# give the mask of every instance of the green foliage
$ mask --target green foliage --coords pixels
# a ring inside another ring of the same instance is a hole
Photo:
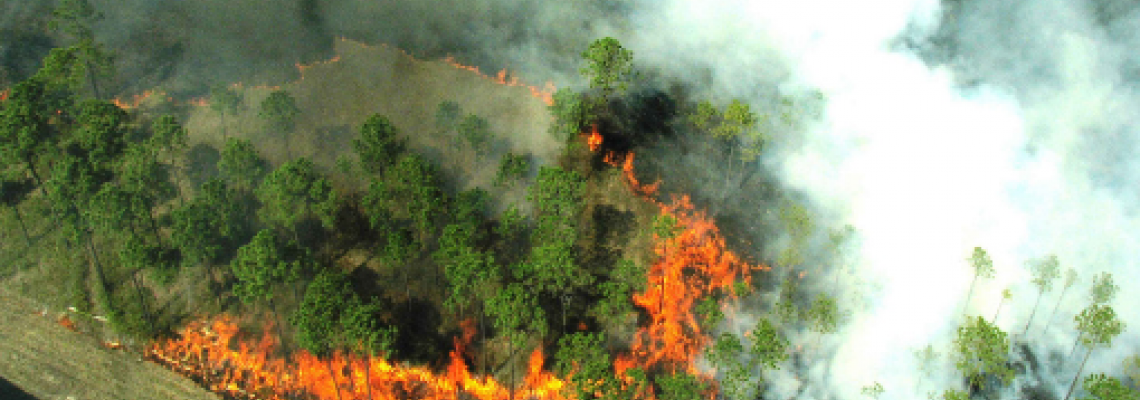
[[[294,97],[286,91],[282,90],[277,90],[272,93],[260,103],[259,116],[266,121],[273,130],[284,132],[288,132],[294,130],[296,119],[300,113]]]
[[[381,173],[395,163],[406,149],[406,141],[400,137],[398,131],[387,117],[377,114],[372,114],[361,126],[358,138],[353,140],[353,147],[359,158],[362,166],[366,172],[374,174]]]
[[[515,347],[521,345],[524,332],[532,332],[544,336],[547,332],[547,327],[545,311],[539,306],[537,296],[523,284],[517,283],[511,283],[487,300],[486,309],[487,314],[493,318],[495,329],[506,335]]]
[[[971,256],[969,262],[975,273],[975,275],[987,278],[993,278],[995,271],[992,260],[986,251],[980,247],[975,247]]]
[[[658,376],[655,381],[660,389],[660,400],[702,400],[704,392],[708,390],[708,385],[696,377],[686,372],[676,372],[671,374]]]
[[[376,356],[386,358],[390,356],[393,350],[398,330],[395,326],[382,327],[377,316],[381,313],[382,308],[376,299],[366,303],[358,299],[354,293],[346,294],[348,304],[340,317],[341,332],[343,345],[354,353],[361,355]]]
[[[180,250],[184,261],[192,264],[218,261],[224,250],[234,247],[248,235],[248,226],[236,193],[221,180],[214,178],[202,185],[198,196],[184,206],[173,211],[171,241]]]
[[[607,96],[617,91],[625,91],[632,76],[632,62],[633,52],[622,47],[619,41],[611,37],[605,37],[594,41],[582,55],[587,62],[587,66],[581,69],[581,74],[589,80],[591,88],[601,90]]]
[[[1100,346],[1106,347],[1110,346],[1113,339],[1125,330],[1125,324],[1119,320],[1112,307],[1104,304],[1092,304],[1073,317],[1077,330],[1082,333],[1080,341],[1089,348]]]
[[[439,103],[435,114],[435,124],[437,128],[444,132],[448,132],[457,128],[459,124],[462,113],[460,105],[456,102],[447,100]]]
[[[503,154],[499,164],[498,170],[493,185],[501,187],[507,186],[524,179],[530,170],[530,162],[526,155],[516,154],[508,152]]]
[[[707,296],[699,302],[696,307],[695,310],[698,315],[702,317],[702,321],[701,326],[712,328],[716,327],[725,317],[717,300],[711,296]]]
[[[970,398],[968,392],[952,389],[950,389],[945,391],[942,395],[942,400],[969,400]]]
[[[385,236],[385,244],[381,251],[381,258],[386,264],[400,265],[409,262],[414,255],[418,250],[418,248],[411,238],[411,234],[402,229],[394,229],[387,232]]]
[[[475,153],[479,160],[488,153],[490,149],[491,140],[493,136],[489,124],[487,120],[474,114],[469,114],[460,122],[457,129],[460,137],[466,142]]]
[[[43,65],[33,77],[47,83],[55,88],[72,90],[76,91],[80,90],[85,80],[90,82],[97,99],[98,93],[95,78],[104,78],[112,76],[114,72],[114,58],[111,52],[101,43],[94,41],[93,37],[81,38],[72,46],[52,48],[43,60]]]
[[[774,313],[781,322],[785,324],[793,324],[798,321],[800,314],[796,301],[799,290],[799,278],[794,272],[790,272],[785,277],[781,284],[779,296],[774,308]]]
[[[786,202],[779,208],[779,219],[785,230],[790,235],[791,243],[779,253],[777,264],[784,266],[793,267],[802,264],[806,253],[808,241],[815,225],[809,211],[802,204],[795,202]]]
[[[35,175],[35,162],[54,146],[54,136],[50,123],[51,109],[49,89],[39,80],[31,79],[18,83],[12,88],[6,101],[0,103],[0,165],[22,163]],[[37,174],[37,183],[42,184]]]
[[[254,146],[249,140],[233,138],[228,138],[222,151],[217,166],[222,177],[235,186],[247,190],[252,190],[260,184],[269,167],[268,162],[262,158]]]
[[[540,170],[535,184],[531,186],[527,197],[536,207],[540,225],[544,219],[554,223],[573,227],[577,227],[577,219],[583,208],[583,199],[585,187],[585,179],[577,172],[554,167],[542,166]]]
[[[672,215],[668,214],[661,214],[654,218],[653,229],[653,233],[657,240],[670,240],[676,238],[677,235],[682,232],[678,219]]]
[[[475,248],[474,225],[458,223],[447,225],[439,239],[439,245],[433,256],[437,263],[443,266],[451,288],[451,292],[446,302],[451,307],[464,307],[469,305],[474,301],[481,301],[488,287],[497,280],[498,275],[493,256]]]
[[[176,189],[170,179],[165,167],[157,162],[153,149],[148,146],[137,144],[130,144],[117,162],[116,171],[118,175],[118,180],[124,191],[130,193],[144,204],[146,215],[150,215],[150,210],[162,201],[170,199],[175,195]]]
[[[873,385],[869,385],[862,388],[861,394],[872,398],[877,399],[881,396],[884,391],[883,386],[879,382],[875,382]]]
[[[174,115],[165,114],[156,119],[152,125],[152,135],[149,140],[153,147],[164,150],[169,154],[174,154],[187,146],[188,132]]]
[[[128,192],[114,185],[104,185],[91,197],[88,206],[82,209],[81,213],[95,231],[103,235],[114,236],[124,233],[128,230],[134,230],[139,225],[138,221],[144,213],[149,213],[151,209],[145,208]]]
[[[234,276],[237,280],[232,290],[243,302],[250,303],[263,300],[270,300],[273,296],[273,288],[278,284],[287,284],[299,280],[303,271],[314,264],[308,251],[292,241],[285,243],[270,230],[266,229],[257,233],[250,242],[240,248],[231,264]]]
[[[478,227],[484,219],[491,201],[490,195],[486,190],[479,188],[475,188],[460,192],[456,195],[451,208],[452,220],[457,223]],[[475,235],[472,237],[478,241],[481,237],[476,230]]]
[[[1094,397],[1088,398],[1083,398],[1080,400],[1140,400],[1140,393],[1126,386],[1118,379],[1102,374],[1091,374],[1084,379],[1082,387]]]
[[[920,350],[914,351],[914,356],[919,367],[922,377],[929,378],[935,371],[936,363],[941,354],[934,350],[933,345],[928,344]]]
[[[238,110],[242,100],[241,95],[238,91],[230,87],[223,85],[216,85],[210,89],[210,108],[221,114],[235,114]]]
[[[646,283],[644,269],[637,266],[634,262],[627,259],[622,259],[617,262],[609,272],[609,277],[598,284],[598,289],[602,297],[592,306],[592,314],[600,319],[611,322],[623,322],[626,316],[636,311],[631,300],[633,292],[643,290]]]
[[[317,275],[307,286],[301,303],[289,320],[297,329],[297,341],[302,348],[319,357],[327,357],[344,342],[344,325],[341,321],[342,313],[351,308],[355,300],[355,296],[345,276],[340,271],[326,270]]]
[[[821,334],[836,332],[840,318],[841,317],[836,299],[828,294],[820,293],[812,303],[811,307],[807,310],[806,315],[811,331]]]
[[[1051,255],[1031,263],[1031,270],[1033,275],[1032,284],[1039,289],[1040,292],[1046,292],[1050,290],[1054,280],[1060,277],[1060,268],[1058,259],[1056,255]]]
[[[57,5],[52,11],[48,24],[49,29],[64,33],[78,39],[87,38],[92,38],[94,35],[92,28],[93,23],[103,19],[103,14],[95,9],[88,0],[60,0]]]
[[[296,224],[303,218],[314,213],[326,228],[332,228],[334,221],[338,198],[329,181],[317,172],[313,163],[306,158],[300,158],[285,163],[267,176],[258,189],[257,194],[263,205],[262,211],[264,219],[288,229],[296,229]]]
[[[604,345],[604,339],[601,333],[590,333],[578,332],[561,337],[556,355],[555,370],[560,376],[569,376],[569,386],[572,390],[576,399],[609,399],[620,389],[620,382],[615,379],[610,356]]]
[[[958,333],[954,343],[955,348],[956,366],[975,386],[984,387],[987,381],[986,375],[994,375],[1007,384],[1012,379],[1014,372],[1008,365],[1008,356],[1010,345],[1007,333],[1002,331],[979,316],[971,318],[964,324],[958,328]]]
[[[127,126],[129,119],[128,114],[116,105],[109,102],[97,100],[89,100],[82,103],[77,121],[79,127],[74,134],[75,144],[85,152],[92,165],[101,168],[109,168],[116,158],[126,148]]]
[[[554,119],[550,129],[551,133],[562,139],[570,139],[584,131],[586,127],[595,122],[595,117],[584,100],[583,95],[570,89],[563,88],[556,91],[552,96],[553,104],[549,107]]]
[[[1119,290],[1119,286],[1114,284],[1111,273],[1107,272],[1103,272],[1094,276],[1090,297],[1093,303],[1100,304],[1106,304],[1112,301],[1116,294]]]
[[[393,211],[393,217],[410,220],[420,244],[426,242],[435,232],[446,213],[445,199],[437,168],[419,155],[413,154],[405,154],[394,167],[386,171],[387,185],[377,200],[378,204],[387,205],[387,209]]]
[[[751,366],[741,361],[745,350],[744,345],[737,336],[729,333],[722,333],[706,352],[707,358],[717,370],[723,389],[726,398],[733,399],[744,399],[747,395]]]
[[[790,344],[787,338],[783,335],[775,324],[769,318],[761,318],[757,323],[753,330],[748,333],[752,343],[749,352],[753,359],[756,365],[766,369],[771,369],[780,370],[779,364],[787,360],[789,356],[788,351]]]

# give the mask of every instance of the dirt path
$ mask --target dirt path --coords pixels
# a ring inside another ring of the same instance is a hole
[[[150,362],[140,361],[136,355],[105,348],[93,337],[68,330],[57,322],[58,313],[50,312],[43,316],[32,303],[0,287],[0,376],[26,393],[41,399],[72,399],[79,400],[98,399],[117,400],[122,399],[219,400],[217,396],[196,385],[191,381]]]

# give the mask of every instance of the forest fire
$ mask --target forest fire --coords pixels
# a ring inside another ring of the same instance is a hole
[[[520,86],[525,87],[530,91],[532,96],[541,99],[546,105],[551,106],[554,104],[553,99],[553,94],[555,90],[553,83],[549,82],[541,89],[537,87],[520,83],[517,77],[513,76],[508,81],[506,78],[508,74],[506,69],[500,70],[494,78],[482,73],[477,66],[469,66],[461,64],[452,57],[448,56],[443,61],[454,67],[470,71],[483,78],[491,80],[499,84],[507,86]]]
[[[615,370],[624,378],[630,368],[675,372],[680,370],[697,375],[696,360],[709,339],[697,322],[694,312],[696,302],[719,291],[734,297],[733,288],[737,281],[749,283],[751,272],[758,270],[769,270],[767,266],[748,264],[726,248],[725,240],[712,220],[703,212],[696,209],[687,195],[674,197],[668,206],[651,198],[657,191],[660,181],[648,185],[640,183],[634,172],[633,164],[635,153],[629,152],[620,157],[613,151],[605,153],[605,162],[617,166],[619,158],[625,158],[621,165],[625,179],[631,190],[658,205],[662,216],[672,217],[676,223],[671,236],[654,235],[657,260],[648,270],[646,292],[633,294],[633,301],[650,315],[652,324],[640,328],[635,337],[630,353],[621,355],[615,360]],[[601,137],[594,126],[590,138],[598,136],[597,143],[601,145]]]
[[[211,322],[201,321],[191,323],[182,330],[180,339],[152,345],[148,352],[148,357],[186,376],[192,377],[213,391],[237,398],[260,399],[285,399],[299,394],[319,399],[461,399],[461,392],[480,400],[513,399],[562,399],[563,382],[542,369],[544,356],[540,348],[531,354],[527,375],[521,388],[511,391],[493,380],[473,378],[462,356],[465,344],[473,335],[467,334],[455,340],[456,348],[451,354],[451,363],[445,375],[437,375],[427,368],[402,366],[379,357],[366,357],[336,353],[322,360],[305,351],[296,351],[288,359],[275,355],[279,350],[270,325],[265,328],[266,334],[256,343],[242,338],[236,321],[223,315]]]

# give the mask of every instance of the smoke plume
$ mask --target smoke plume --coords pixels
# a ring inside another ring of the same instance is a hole
[[[961,1],[892,0],[873,4],[825,0],[775,2],[677,0],[643,3],[634,12],[629,42],[639,61],[663,69],[667,75],[699,83],[713,99],[745,98],[757,107],[772,102],[760,87],[776,85],[785,94],[815,87],[827,98],[822,118],[800,130],[780,133],[765,162],[787,190],[805,195],[821,227],[854,226],[858,238],[841,261],[853,264],[857,273],[839,275],[840,288],[830,286],[838,267],[814,276],[815,290],[833,292],[850,315],[838,333],[826,336],[821,351],[804,355],[804,362],[765,377],[772,382],[766,398],[861,398],[860,388],[878,381],[886,388],[883,399],[910,399],[951,388],[964,389],[960,376],[945,357],[963,313],[993,318],[1005,287],[1014,293],[996,323],[1043,361],[1033,375],[1022,375],[1001,398],[1024,398],[1032,385],[1063,395],[1083,356],[1067,356],[1075,335],[1072,316],[1087,305],[1091,276],[1110,271],[1123,289],[1112,304],[1126,324],[1136,330],[1139,297],[1129,289],[1138,278],[1136,256],[1139,233],[1135,182],[1140,181],[1134,152],[1137,136],[1136,49],[1140,14],[1128,6],[1070,1]],[[1081,276],[1066,296],[1046,336],[1041,334],[1060,292],[1061,279],[1045,297],[1026,336],[1021,335],[1037,296],[1026,261],[1052,253]],[[1124,357],[1136,353],[1140,340],[1127,330],[1109,351],[1095,350],[1084,373],[1117,373]],[[964,303],[973,274],[966,260],[975,245],[988,250],[997,270],[995,280],[980,279],[968,304]],[[944,354],[935,375],[924,380],[912,353],[929,343]],[[766,309],[740,310],[755,317]],[[803,342],[807,332],[788,332]]]

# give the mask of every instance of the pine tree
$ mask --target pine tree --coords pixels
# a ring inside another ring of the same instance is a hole
[[[1060,276],[1060,272],[1059,261],[1055,255],[1050,255],[1045,258],[1032,263],[1031,267],[1033,274],[1032,284],[1039,289],[1039,295],[1024,329],[1023,334],[1026,334],[1030,326],[1035,315],[1036,309],[1045,292],[1050,290],[1055,279]]]
[[[1089,349],[1071,385],[1065,400],[1069,399],[1092,351],[1096,347],[1110,347],[1112,342],[1125,328],[1124,323],[1119,320],[1115,312],[1110,306],[1099,304],[1092,304],[1074,318],[1078,331],[1082,332],[1081,341]]]
[[[971,256],[968,260],[975,273],[975,277],[971,284],[963,313],[965,313],[970,301],[974,287],[979,276],[980,277],[993,278],[995,272],[992,260],[988,255],[985,250],[980,247],[975,247]]]
[[[1075,270],[1070,268],[1066,271],[1066,275],[1064,287],[1059,297],[1055,308],[1042,332],[1043,334],[1047,332],[1052,320],[1057,312],[1066,292],[1074,285],[1077,279],[1077,274]]]

